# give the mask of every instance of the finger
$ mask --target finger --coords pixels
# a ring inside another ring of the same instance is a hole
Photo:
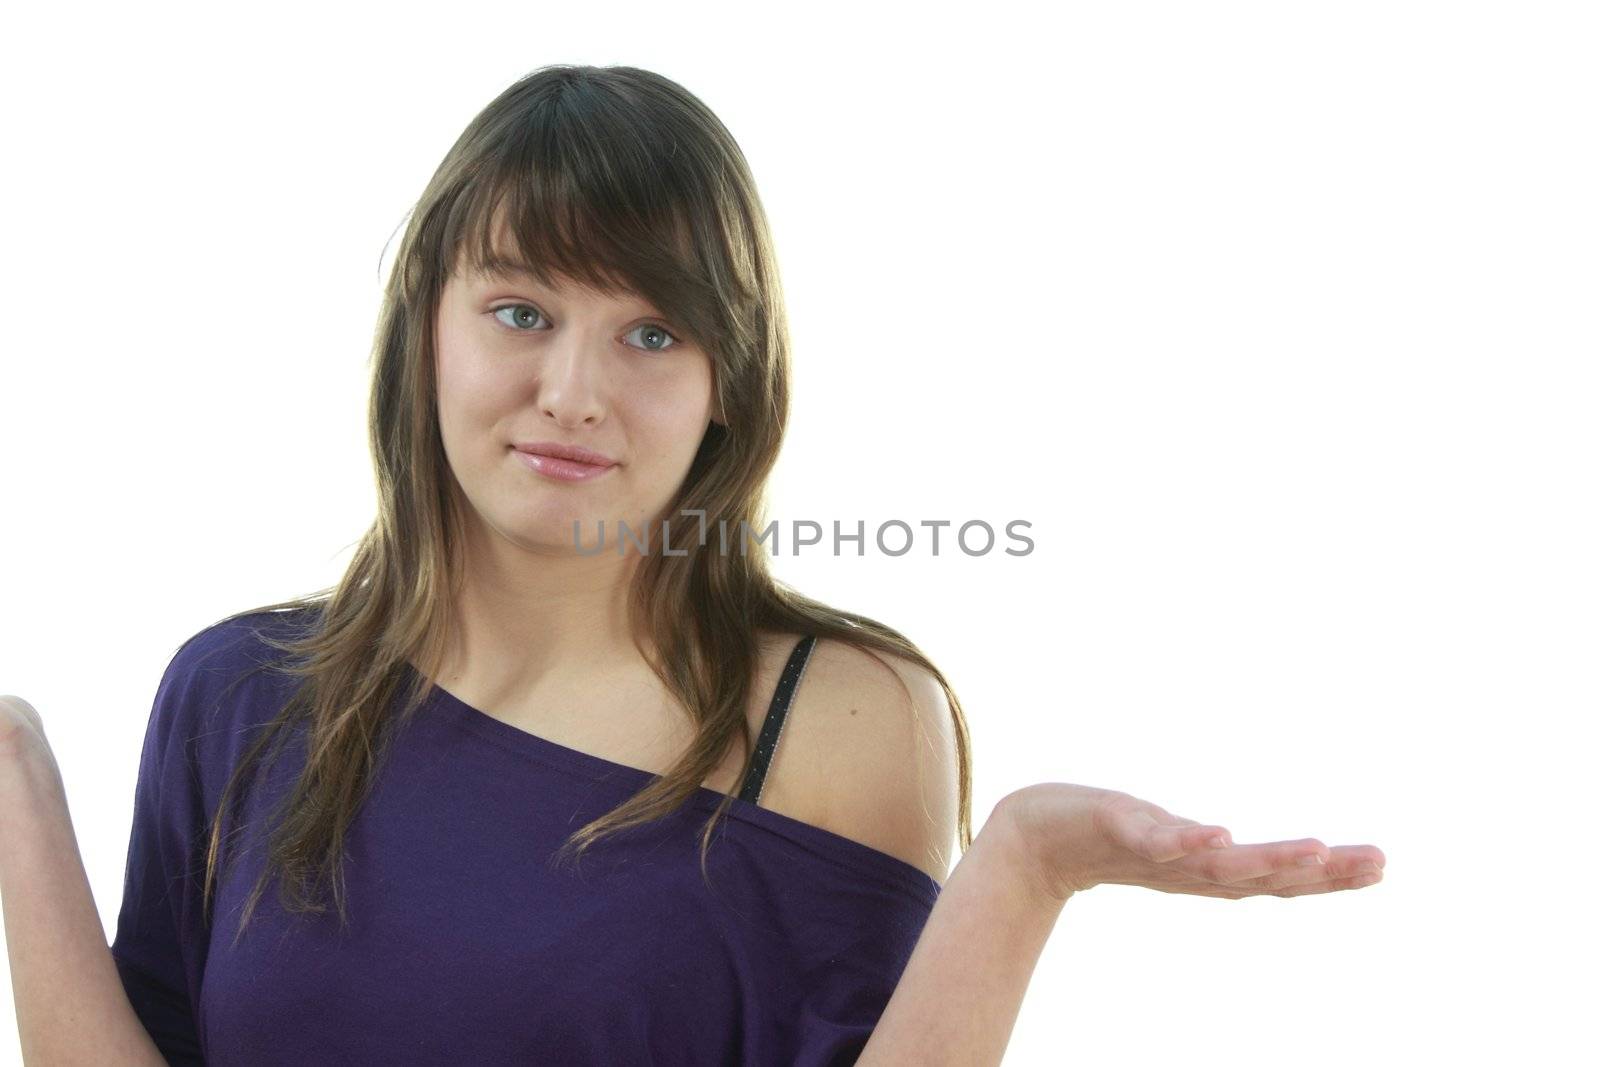
[[[1160,823],[1142,812],[1137,815],[1145,825],[1144,834],[1149,845],[1144,851],[1155,862],[1170,862],[1196,852],[1207,852],[1232,846],[1232,834],[1223,827],[1182,820],[1177,825]]]
[[[1376,873],[1359,873],[1347,876],[1288,886],[1270,892],[1275,896],[1288,897],[1364,888],[1378,884],[1384,879],[1380,868]]]
[[[1198,849],[1213,847],[1207,842],[1219,837],[1228,839],[1227,831],[1219,827],[1206,827],[1188,820],[1174,822],[1158,819],[1145,809],[1126,813],[1130,843],[1135,850],[1154,862],[1165,863],[1180,859]]]
[[[1166,826],[1184,831],[1179,837],[1185,851],[1210,848],[1225,848],[1233,845],[1233,837],[1226,828],[1213,824],[1206,824],[1177,815],[1158,805],[1150,804],[1146,808],[1160,814],[1160,818],[1153,821]]]
[[[1113,813],[1114,832],[1124,847],[1156,863],[1164,863],[1185,855],[1180,836],[1181,827],[1168,826],[1159,821],[1145,807],[1137,810]]]
[[[1331,849],[1327,865],[1295,866],[1258,879],[1246,880],[1232,885],[1265,891],[1330,882],[1341,883],[1334,888],[1343,888],[1348,881],[1358,881],[1368,874],[1382,875],[1382,867],[1370,856],[1370,850],[1357,846],[1343,846]]]
[[[1267,877],[1287,871],[1311,871],[1314,877],[1325,877],[1329,849],[1314,839],[1302,839],[1297,841],[1236,845],[1225,848],[1206,850],[1190,856],[1205,877],[1220,884],[1231,885]]]
[[[1279,888],[1268,888],[1245,883],[1230,885],[1216,885],[1200,884],[1177,887],[1153,887],[1165,892],[1207,896],[1229,899],[1242,899],[1248,897],[1269,895],[1283,897],[1292,897],[1364,888],[1382,881],[1382,872],[1375,874],[1364,874],[1335,878],[1327,878]]]
[[[1231,847],[1234,841],[1231,834],[1225,827],[1190,822],[1185,827],[1184,840],[1187,851],[1205,851]]]

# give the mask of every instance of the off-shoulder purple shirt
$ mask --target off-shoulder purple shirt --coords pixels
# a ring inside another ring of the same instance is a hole
[[[882,1012],[941,889],[939,883],[912,865],[859,842],[736,797],[708,854],[709,890],[699,867],[699,831],[722,795],[703,787],[680,812],[597,843],[574,869],[547,864],[569,833],[639,791],[654,775],[543,739],[475,709],[438,686],[398,736],[345,840],[348,929],[340,933],[336,914],[292,917],[279,908],[275,882],[268,883],[239,944],[232,943],[243,901],[261,871],[263,842],[257,829],[221,884],[209,925],[202,919],[201,898],[210,820],[229,776],[251,739],[284,706],[297,679],[265,668],[281,655],[258,636],[293,637],[306,614],[256,613],[200,631],[179,647],[157,689],[139,766],[124,893],[112,952],[131,1003],[170,1063],[234,1067],[291,1064],[717,1064],[828,1065],[853,1063]],[[304,763],[301,732],[242,804],[250,827],[258,827]]]

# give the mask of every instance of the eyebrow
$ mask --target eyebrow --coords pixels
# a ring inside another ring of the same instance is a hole
[[[497,260],[490,262],[484,266],[482,273],[488,277],[505,279],[518,278],[537,280],[533,272],[524,266],[514,262]]]

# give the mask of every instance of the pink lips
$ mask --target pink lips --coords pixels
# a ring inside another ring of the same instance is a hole
[[[520,460],[532,469],[553,479],[570,482],[585,481],[601,476],[617,464],[611,458],[590,450],[557,442],[518,442],[512,448]]]

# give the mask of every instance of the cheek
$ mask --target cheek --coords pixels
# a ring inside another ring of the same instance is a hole
[[[436,366],[436,390],[441,429],[456,427],[463,431],[498,417],[493,406],[513,394],[515,383],[495,379],[492,361],[477,357],[469,350],[440,348]]]
[[[492,381],[493,371],[499,363],[481,350],[470,331],[466,314],[448,300],[440,310],[434,336],[434,365],[437,401],[442,426],[467,427],[481,420],[486,403],[506,395],[507,383]]]
[[[635,391],[628,400],[628,421],[642,437],[647,435],[659,451],[675,455],[686,450],[691,457],[704,433],[711,409],[709,386],[706,382],[686,382],[680,381],[667,388]]]

